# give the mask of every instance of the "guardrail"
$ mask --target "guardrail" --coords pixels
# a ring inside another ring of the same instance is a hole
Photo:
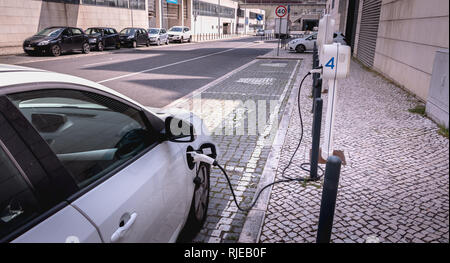
[[[246,34],[236,34],[238,33],[230,34],[208,33],[202,33],[200,34],[196,34],[192,36],[192,41],[194,42],[198,42],[212,40],[228,39],[230,38],[248,36],[254,36],[256,35]],[[268,40],[275,39],[275,35],[272,33],[270,34],[266,34],[263,36],[257,36],[260,37],[262,41],[263,40]]]

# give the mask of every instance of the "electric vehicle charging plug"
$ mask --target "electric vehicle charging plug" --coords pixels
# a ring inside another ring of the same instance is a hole
[[[215,165],[216,161],[211,157],[204,154],[201,154],[194,151],[189,152],[187,153],[190,154],[193,159],[194,162],[197,163],[203,162],[211,165]]]

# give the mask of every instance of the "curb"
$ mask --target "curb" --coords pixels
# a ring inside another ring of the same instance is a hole
[[[256,193],[266,185],[274,182],[282,150],[292,114],[291,114],[296,104],[297,94],[301,79],[301,69],[303,65],[300,65],[297,71],[295,83],[291,91],[291,95],[285,107],[282,118],[279,124],[279,128],[272,144],[271,149],[256,190]],[[239,238],[238,243],[258,243],[260,238],[263,224],[270,198],[271,193],[273,186],[270,186],[267,191],[262,192],[260,197],[251,211],[250,209],[245,220],[244,225]]]

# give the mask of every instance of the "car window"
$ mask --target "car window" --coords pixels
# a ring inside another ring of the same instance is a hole
[[[127,105],[110,98],[89,92],[70,90],[41,90],[14,94],[9,96],[13,102],[37,130],[72,176],[80,188],[85,186],[107,174],[116,167],[144,150],[150,145],[157,141],[157,137],[147,126],[144,118],[139,111]]]
[[[55,37],[59,35],[64,29],[65,28],[47,28],[37,33],[36,35],[45,36]]]
[[[65,29],[62,33],[62,35],[69,36],[71,36],[72,35],[72,31],[68,29]]]
[[[82,31],[80,29],[76,28],[72,28],[71,30],[73,35],[82,35]]]
[[[164,34],[166,33],[166,30],[165,29],[161,29],[161,33]]]
[[[4,237],[40,214],[39,204],[31,187],[9,157],[0,142],[0,238]]]

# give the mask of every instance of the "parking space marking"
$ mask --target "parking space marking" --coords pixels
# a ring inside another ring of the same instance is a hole
[[[287,83],[284,88],[282,93],[279,97],[278,102],[275,108],[269,117],[269,121],[264,128],[264,132],[260,135],[258,137],[256,145],[251,155],[251,157],[244,169],[242,177],[238,180],[236,188],[247,189],[251,182],[251,177],[255,175],[253,175],[254,164],[258,163],[258,162],[261,157],[262,148],[263,148],[268,139],[267,137],[271,132],[273,128],[274,122],[277,121],[278,114],[281,107],[297,70],[300,61],[297,61]],[[230,196],[222,212],[219,216],[220,219],[217,223],[217,225],[224,224],[224,220],[234,219],[237,213],[233,213],[231,216],[227,217],[224,215],[230,212],[230,208],[235,211],[238,211],[235,202],[234,204],[233,196]],[[236,193],[236,197],[239,201],[243,194]],[[213,242],[215,238],[211,236],[208,240],[208,242]]]

